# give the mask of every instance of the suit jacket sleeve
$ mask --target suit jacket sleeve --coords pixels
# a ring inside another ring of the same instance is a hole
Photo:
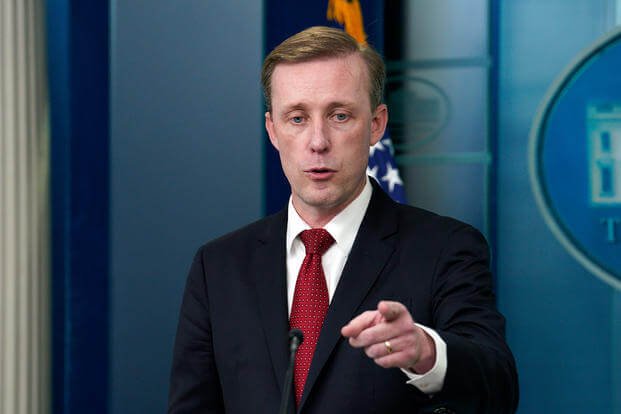
[[[170,385],[168,414],[199,413],[224,413],[224,404],[217,369],[215,362],[210,323],[208,298],[201,252],[200,250],[195,257],[188,277],[183,298],[174,349]]]
[[[489,250],[484,237],[475,229],[460,222],[448,235],[436,265],[432,288],[432,304],[433,326],[447,343],[447,369],[443,390],[434,398],[446,401],[459,412],[486,413],[510,413],[516,411],[518,398],[517,375],[514,360],[504,338],[504,317],[496,310],[489,264]]]

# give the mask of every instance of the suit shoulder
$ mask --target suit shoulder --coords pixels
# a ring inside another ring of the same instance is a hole
[[[445,231],[450,232],[457,231],[461,229],[472,229],[477,231],[474,227],[469,224],[452,217],[441,215],[425,209],[413,206],[401,204],[398,204],[397,210],[399,218],[403,224],[426,228],[431,227],[436,231]]]
[[[239,249],[251,244],[273,237],[278,237],[281,231],[283,235],[286,228],[286,212],[281,212],[262,218],[207,242],[199,248],[199,252],[208,252]]]
[[[475,246],[482,246],[482,248],[487,249],[489,244],[482,232],[473,226],[455,218],[438,214],[418,207],[400,204],[397,208],[397,212],[399,225],[405,231],[402,237],[415,239],[423,235],[428,243],[436,242],[443,246],[453,242]]]

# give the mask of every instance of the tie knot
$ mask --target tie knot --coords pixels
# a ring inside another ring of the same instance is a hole
[[[323,255],[334,242],[333,238],[328,231],[322,228],[319,228],[302,231],[300,234],[300,238],[304,245],[306,250],[306,254],[314,254]]]

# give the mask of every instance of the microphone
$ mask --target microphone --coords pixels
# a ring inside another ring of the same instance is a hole
[[[293,375],[296,353],[304,338],[301,330],[293,328],[289,332],[289,346],[290,358],[283,388],[279,413],[282,414],[287,414],[289,399],[290,399],[293,380]]]

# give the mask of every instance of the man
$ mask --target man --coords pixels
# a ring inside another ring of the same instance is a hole
[[[292,36],[272,51],[263,64],[262,80],[267,106],[265,124],[271,142],[278,151],[292,193],[288,206],[282,211],[204,245],[197,253],[188,278],[179,321],[172,367],[169,413],[276,413],[279,407],[288,359],[288,334],[290,327],[302,328],[305,338],[297,354],[292,403],[300,413],[512,413],[517,405],[517,382],[514,361],[504,339],[504,318],[495,310],[488,264],[488,247],[479,232],[461,222],[408,206],[396,204],[365,174],[370,147],[382,137],[388,120],[387,107],[381,103],[385,74],[383,62],[377,53],[336,29],[314,27]]]

